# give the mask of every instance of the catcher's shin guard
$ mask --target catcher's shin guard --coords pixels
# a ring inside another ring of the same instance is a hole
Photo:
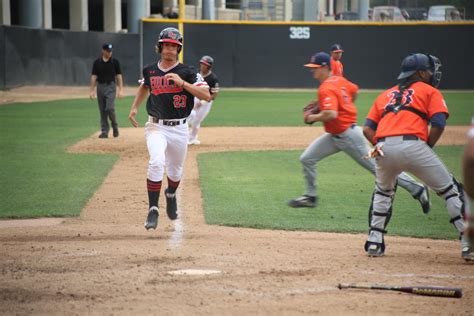
[[[369,256],[377,257],[378,256],[383,256],[385,249],[384,236],[387,232],[385,229],[389,223],[392,213],[392,205],[395,189],[387,191],[376,188],[372,196],[372,200],[369,209],[369,235],[364,247]]]
[[[446,202],[446,207],[449,214],[451,218],[450,222],[453,224],[460,233],[463,233],[465,226],[465,222],[464,218],[466,214],[465,206],[464,191],[461,183],[457,182],[453,176],[453,182],[449,186],[442,190],[436,193],[440,196],[444,198]]]
[[[382,227],[378,228],[383,228],[387,227],[392,215],[392,205],[394,196],[396,189],[388,191],[384,191],[376,188],[373,194],[372,193],[371,203],[369,207],[368,216],[368,223],[370,228],[372,225],[373,215],[378,216],[384,218]],[[377,194],[380,198],[376,202],[385,204],[389,203],[389,207],[387,212],[378,212],[374,211],[374,202]],[[377,219],[376,222],[380,222]]]

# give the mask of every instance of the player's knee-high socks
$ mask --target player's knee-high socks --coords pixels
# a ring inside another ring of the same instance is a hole
[[[168,184],[167,193],[174,194],[176,191],[179,185],[180,181],[175,181],[171,180],[168,176]]]
[[[162,184],[162,181],[157,181],[159,182],[152,181],[149,179],[147,179],[147,186],[149,201],[149,205],[150,209],[153,206],[158,206],[158,202],[161,188]]]

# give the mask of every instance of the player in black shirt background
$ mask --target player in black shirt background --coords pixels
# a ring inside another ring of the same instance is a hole
[[[219,91],[219,84],[217,76],[213,73],[212,68],[214,64],[214,59],[209,56],[203,56],[200,60],[200,71],[199,73],[208,84],[211,96],[211,100],[208,102],[194,97],[194,108],[189,118],[189,124],[191,128],[189,137],[188,144],[192,144],[197,145],[201,143],[198,139],[198,133],[200,126],[202,122],[207,116],[211,109],[213,101],[215,100]]]
[[[167,28],[162,30],[159,36],[155,51],[161,56],[158,62],[148,65],[143,70],[143,80],[138,90],[129,115],[129,119],[134,126],[138,127],[136,116],[140,105],[148,95],[146,106],[149,118],[145,126],[145,135],[150,158],[148,163],[147,184],[149,203],[148,215],[145,224],[146,229],[156,229],[159,215],[158,202],[165,170],[166,168],[168,186],[165,192],[167,204],[166,208],[168,217],[172,220],[177,219],[177,210],[176,191],[182,178],[185,159],[187,152],[188,130],[186,121],[194,105],[194,97],[209,101],[211,97],[207,83],[188,66],[178,62],[178,55],[183,45],[183,38],[180,32],[174,28]]]

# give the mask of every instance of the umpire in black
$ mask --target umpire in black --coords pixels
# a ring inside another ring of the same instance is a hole
[[[92,73],[90,81],[90,98],[93,99],[97,95],[98,102],[101,120],[101,133],[98,138],[108,138],[108,134],[110,129],[108,119],[110,119],[113,131],[113,136],[118,138],[119,134],[118,125],[115,112],[115,100],[116,94],[119,98],[123,97],[123,79],[119,61],[112,57],[112,53],[113,45],[108,43],[102,45],[102,56],[95,60],[93,64]]]

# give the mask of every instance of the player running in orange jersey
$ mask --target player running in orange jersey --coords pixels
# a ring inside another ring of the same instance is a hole
[[[316,181],[316,163],[328,156],[343,151],[355,160],[360,165],[375,175],[375,163],[370,159],[362,158],[371,149],[363,136],[362,129],[356,125],[357,117],[357,110],[353,102],[358,90],[357,86],[343,77],[331,75],[330,64],[330,57],[327,53],[321,52],[311,57],[311,63],[304,65],[312,70],[314,78],[321,82],[318,94],[320,113],[309,115],[306,120],[307,123],[322,121],[323,122],[326,133],[309,145],[300,158],[306,183],[306,191],[304,195],[288,202],[290,207],[315,207],[317,202]],[[425,187],[406,174],[401,174],[398,180],[400,185],[408,191],[415,198],[419,200],[425,213],[429,211],[429,197]]]
[[[340,44],[336,44],[332,45],[330,50],[331,60],[331,65],[332,74],[336,76],[343,76],[343,65],[341,61],[343,50]]]
[[[384,255],[385,247],[384,239],[385,229],[390,219],[392,202],[394,197],[397,183],[397,176],[404,171],[411,172],[425,183],[440,196],[446,200],[446,206],[452,222],[461,235],[462,257],[467,260],[474,260],[471,249],[464,233],[467,200],[463,189],[432,149],[442,134],[449,114],[446,104],[440,91],[436,89],[441,79],[440,60],[434,56],[422,54],[411,54],[402,61],[402,71],[398,78],[400,83],[380,94],[370,110],[364,128],[364,134],[368,140],[377,145],[372,153],[376,158],[376,187],[372,197],[369,235],[364,247],[369,256],[375,257]],[[427,130],[430,123],[432,128]]]

